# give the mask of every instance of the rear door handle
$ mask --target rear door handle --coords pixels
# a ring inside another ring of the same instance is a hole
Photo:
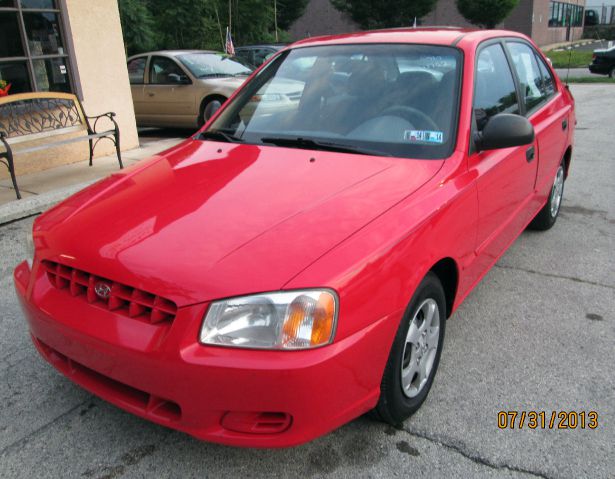
[[[567,129],[568,125],[568,120],[566,119],[565,118],[562,122],[562,129],[565,131]]]
[[[534,160],[535,154],[535,149],[533,145],[526,150],[526,159],[528,163],[532,162]]]

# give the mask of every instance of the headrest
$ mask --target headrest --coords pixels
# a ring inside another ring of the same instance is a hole
[[[385,82],[384,70],[372,62],[360,62],[353,70],[348,81],[348,89],[350,94],[354,96],[369,98],[380,95],[384,86]]]

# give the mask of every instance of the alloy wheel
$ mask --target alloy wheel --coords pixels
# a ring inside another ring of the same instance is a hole
[[[551,195],[550,209],[551,215],[554,219],[556,217],[559,211],[563,194],[564,182],[564,170],[562,165],[560,165],[557,171],[553,185]]]
[[[407,397],[412,398],[418,395],[425,386],[432,371],[439,343],[440,317],[438,305],[434,299],[428,297],[418,308],[410,323],[402,356],[401,379],[402,390]]]

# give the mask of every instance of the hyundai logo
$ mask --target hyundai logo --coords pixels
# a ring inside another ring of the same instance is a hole
[[[111,287],[107,284],[103,282],[97,282],[94,287],[94,291],[99,298],[103,299],[108,299],[111,293]]]

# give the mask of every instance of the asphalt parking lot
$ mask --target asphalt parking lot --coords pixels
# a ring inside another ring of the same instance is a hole
[[[175,477],[483,477],[606,478],[615,475],[615,126],[615,85],[573,85],[579,119],[570,178],[566,183],[561,216],[553,229],[545,233],[525,232],[479,285],[448,323],[442,361],[433,389],[424,407],[398,430],[363,417],[310,444],[287,450],[244,450],[203,443],[188,436],[151,424],[118,409],[79,389],[39,358],[30,342],[27,329],[13,292],[12,269],[25,256],[24,239],[33,218],[0,226],[0,403],[0,478],[62,477],[66,478]],[[498,429],[497,412],[502,411],[597,411],[599,425],[595,430]]]

